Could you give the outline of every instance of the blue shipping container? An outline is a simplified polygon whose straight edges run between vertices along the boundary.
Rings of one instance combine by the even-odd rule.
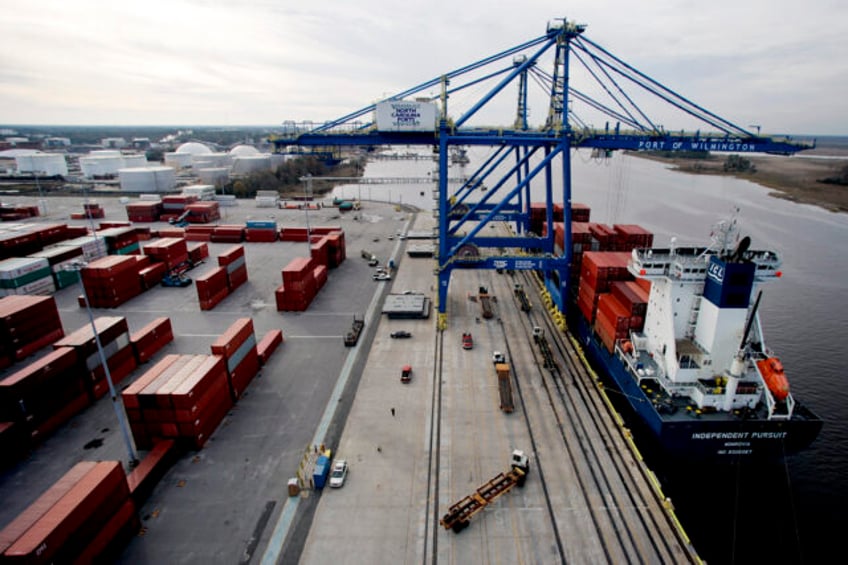
[[[324,486],[330,470],[330,459],[323,455],[318,457],[313,474],[314,487],[321,490]]]

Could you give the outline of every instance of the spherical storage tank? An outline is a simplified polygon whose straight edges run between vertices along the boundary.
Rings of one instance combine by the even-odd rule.
[[[165,165],[177,168],[186,168],[193,165],[193,158],[196,156],[208,155],[213,152],[209,147],[201,143],[195,142],[188,142],[179,146],[175,152],[169,152],[165,154]]]
[[[255,147],[248,145],[239,145],[232,148],[229,152],[230,155],[234,157],[239,156],[243,156],[256,155],[260,153]]]
[[[233,161],[232,170],[233,174],[245,174],[271,169],[271,159],[269,154],[260,154],[258,155],[235,156]]]
[[[120,169],[118,173],[120,181],[121,191],[137,193],[139,192],[148,193],[170,191],[174,189],[175,185],[175,168],[164,166],[152,166],[148,167],[137,167]]]
[[[46,153],[33,153],[35,154],[15,156],[15,158],[18,174],[36,174],[46,176],[52,176],[59,175],[64,176],[68,175],[67,163],[64,155],[60,154]]]

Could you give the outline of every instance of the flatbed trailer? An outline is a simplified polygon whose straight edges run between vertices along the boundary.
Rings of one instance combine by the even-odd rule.
[[[501,496],[516,486],[523,487],[529,470],[528,457],[521,451],[515,450],[512,455],[511,471],[504,473],[500,473],[482,485],[472,494],[465,497],[450,507],[448,511],[440,520],[440,524],[446,529],[452,529],[455,533],[459,533],[468,526],[472,517],[494,502]]]
[[[500,401],[500,409],[505,412],[510,413],[514,411],[514,406],[512,390],[511,386],[509,365],[505,363],[495,363],[495,369],[498,381],[498,385]]]
[[[354,319],[350,331],[347,332],[344,337],[344,345],[347,347],[352,347],[356,345],[359,339],[361,333],[364,327],[364,319],[360,316],[354,315]]]
[[[484,286],[480,286],[478,295],[482,310],[482,314],[483,318],[488,319],[493,318],[492,298],[488,293],[488,289]]]

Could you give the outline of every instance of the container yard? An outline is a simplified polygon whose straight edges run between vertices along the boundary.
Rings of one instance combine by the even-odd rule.
[[[389,297],[430,304],[432,259],[405,258],[406,241],[387,239],[389,233],[431,229],[430,219],[383,204],[366,204],[357,221],[332,209],[309,211],[316,226],[307,233],[302,210],[279,210],[274,219],[276,241],[247,241],[248,230],[271,230],[271,224],[256,224],[253,201],[228,208],[218,224],[178,228],[166,222],[144,223],[138,240],[126,237],[126,226],[112,226],[132,211],[116,200],[102,199],[108,237],[78,242],[109,253],[86,263],[81,280],[30,300],[55,313],[52,340],[10,356],[0,384],[15,393],[3,393],[3,445],[23,454],[16,460],[5,459],[0,489],[0,526],[16,555],[26,555],[46,519],[39,512],[68,488],[93,461],[111,461],[124,471],[123,481],[103,485],[91,478],[85,492],[112,489],[114,501],[95,516],[81,512],[56,555],[106,555],[119,562],[174,562],[193,554],[200,559],[322,562],[329,555],[339,559],[352,548],[376,559],[377,551],[401,560],[420,554],[422,543],[434,551],[508,551],[514,539],[447,532],[430,519],[500,470],[515,447],[529,450],[531,465],[541,464],[524,427],[529,402],[526,380],[534,340],[514,335],[539,298],[533,280],[520,281],[521,294],[510,274],[457,274],[459,291],[451,294],[455,316],[444,335],[434,331],[433,318],[380,315]],[[665,535],[663,555],[688,560],[685,540],[672,531],[657,494],[640,484],[636,473],[632,487],[654,516],[647,530],[624,518],[636,539]],[[534,534],[523,516],[546,507],[536,468],[522,491],[518,520],[521,543],[554,543],[562,528],[576,528],[562,515]],[[408,445],[427,445],[421,431],[450,397],[473,408],[473,422],[488,422],[472,450],[461,437],[472,422],[446,411],[435,424],[447,435],[429,450],[408,452]],[[350,476],[341,488],[323,494],[327,473],[302,468],[306,445],[323,455],[327,472],[336,454],[350,462]],[[122,436],[82,296],[84,287],[131,438],[134,466]],[[323,537],[351,525],[352,513],[375,516],[368,529],[390,533],[385,540],[419,539],[402,554],[353,527],[336,544]],[[391,280],[375,283],[368,260],[345,260],[348,242],[393,264]],[[488,514],[508,512],[516,497],[505,497],[471,521],[469,531],[492,528]],[[165,288],[160,277],[187,263],[192,286]],[[396,488],[411,480],[419,493],[377,519],[375,509],[398,503]],[[33,221],[56,223],[80,204],[51,198],[52,217]],[[442,453],[441,472],[448,483],[423,478],[435,453]],[[71,222],[67,228],[76,239],[93,237],[78,233],[89,222]],[[620,288],[616,299],[635,302],[636,290]],[[397,370],[415,366],[415,377],[400,383]],[[590,535],[574,555],[590,555],[594,537]],[[414,337],[397,343],[388,334],[402,329]],[[474,348],[464,348],[461,336],[473,328]],[[455,485],[448,477],[464,475],[473,461],[476,471]],[[505,351],[507,364],[491,363],[494,350]],[[547,480],[568,480],[546,465]],[[596,534],[605,540],[611,525],[600,524]],[[57,393],[43,398],[40,392],[47,383]],[[18,535],[25,519],[32,521],[25,536]],[[616,452],[626,462],[628,449],[622,444]],[[357,338],[347,344],[353,319]],[[435,338],[445,342],[433,358]],[[396,485],[380,494],[382,484]],[[439,404],[433,394],[446,395]]]

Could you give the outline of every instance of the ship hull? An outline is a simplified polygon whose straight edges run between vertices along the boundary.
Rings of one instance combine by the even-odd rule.
[[[666,456],[719,463],[746,459],[762,461],[778,459],[802,450],[815,441],[823,422],[804,406],[796,406],[795,416],[789,420],[770,420],[759,418],[741,418],[731,414],[723,413],[695,416],[693,412],[679,411],[673,414],[660,414],[649,397],[616,356],[608,352],[582,316],[578,314],[573,317],[572,327],[576,327],[580,342],[593,368],[599,372],[601,377],[611,381],[627,402],[638,427],[647,432],[652,442]]]

